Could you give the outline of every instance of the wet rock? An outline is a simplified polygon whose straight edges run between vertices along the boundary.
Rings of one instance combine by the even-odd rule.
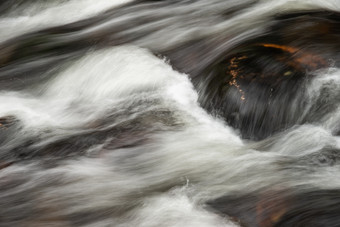
[[[340,58],[338,53],[340,37],[339,23],[340,17],[338,13],[308,12],[304,14],[300,13],[278,16],[275,23],[263,36],[248,40],[225,52],[216,57],[214,62],[199,71],[193,71],[192,79],[199,92],[201,105],[210,112],[224,119],[230,125],[239,130],[243,138],[255,140],[260,140],[297,124],[319,120],[322,116],[311,112],[305,116],[301,116],[305,107],[304,87],[315,75],[315,71],[331,66],[329,59],[333,59],[336,63]]]
[[[337,226],[340,221],[339,213],[340,211],[340,190],[325,190],[319,189],[304,191],[293,191],[297,189],[290,189],[290,192],[286,190],[282,191],[272,190],[237,196],[228,196],[217,199],[208,203],[209,207],[222,215],[227,215],[232,217],[239,222],[241,226],[252,227],[289,227],[293,226],[300,227],[310,226],[317,227],[331,226],[333,227]]]

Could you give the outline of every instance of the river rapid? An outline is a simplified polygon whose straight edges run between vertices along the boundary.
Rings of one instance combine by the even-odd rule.
[[[332,0],[180,0],[176,1],[80,0],[27,1],[13,0],[0,2],[0,226],[36,227],[51,226],[183,227],[238,226],[268,227],[273,226],[340,226],[340,195],[340,70],[338,66],[340,32],[336,29],[339,22],[340,1]],[[246,76],[235,78],[248,70],[257,75],[250,79]],[[266,73],[271,76],[260,79],[256,72]],[[285,79],[274,79],[280,74]]]

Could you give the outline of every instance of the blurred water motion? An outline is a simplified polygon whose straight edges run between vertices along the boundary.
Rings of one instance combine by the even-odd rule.
[[[15,226],[92,226],[191,227],[226,226],[274,227],[293,226],[337,227],[340,222],[339,140],[340,124],[340,72],[338,63],[340,55],[340,3],[336,0],[175,0],[115,0],[61,0],[45,1],[3,0],[0,6],[0,227]]]

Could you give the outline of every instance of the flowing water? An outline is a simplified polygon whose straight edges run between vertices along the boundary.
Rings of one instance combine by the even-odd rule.
[[[339,21],[340,2],[336,0],[180,0],[176,1],[80,0],[29,1],[5,0],[0,7],[0,226],[116,226],[120,227],[225,226],[340,226],[340,137],[340,70],[337,64],[340,42]],[[270,76],[259,79],[258,72]]]

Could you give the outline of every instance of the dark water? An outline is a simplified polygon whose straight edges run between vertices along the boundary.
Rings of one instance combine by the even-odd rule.
[[[340,4],[336,0],[290,1],[223,0],[133,1],[86,0],[30,1],[13,0],[0,2],[0,226],[172,226],[252,226],[256,227],[285,226],[340,226],[339,135],[340,72],[338,66],[340,43]]]

